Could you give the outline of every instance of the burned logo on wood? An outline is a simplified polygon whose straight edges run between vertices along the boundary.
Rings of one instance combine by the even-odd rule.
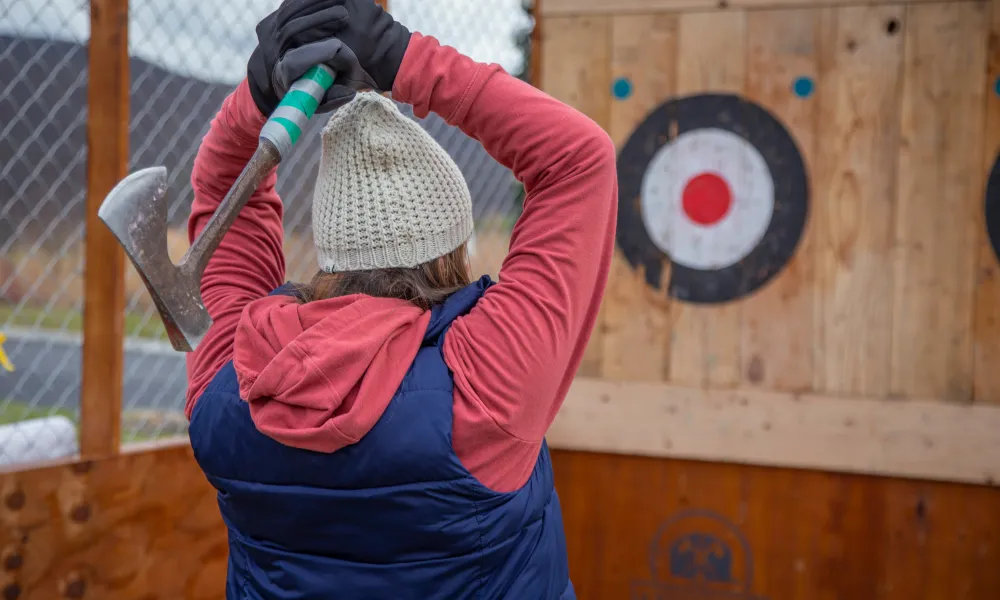
[[[665,522],[654,535],[649,552],[649,580],[632,581],[630,599],[635,600],[663,600],[675,598],[694,600],[768,600],[753,593],[753,558],[750,544],[737,526],[723,516],[707,510],[692,509],[679,512]]]

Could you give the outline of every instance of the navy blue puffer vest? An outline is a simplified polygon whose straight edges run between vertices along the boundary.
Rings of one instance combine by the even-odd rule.
[[[382,417],[360,442],[329,454],[289,448],[259,433],[251,421],[247,403],[241,400],[232,362],[223,367],[196,404],[189,433],[197,461],[218,492],[218,501],[229,535],[228,599],[304,600],[309,599],[405,600],[456,599],[569,600],[576,598],[569,580],[563,525],[548,450],[544,445],[528,483],[515,493],[496,493],[484,487],[460,463],[451,446],[453,381],[442,355],[443,336],[454,319],[470,310],[491,283],[486,276],[435,307],[420,351]]]

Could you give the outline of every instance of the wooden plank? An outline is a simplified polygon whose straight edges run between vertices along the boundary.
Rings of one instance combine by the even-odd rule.
[[[631,590],[663,589],[649,570],[651,564],[670,570],[668,556],[650,556],[686,533],[707,533],[733,551],[732,578],[752,574],[751,590],[760,599],[868,598],[876,594],[884,600],[994,598],[1000,589],[996,540],[1000,535],[1000,489],[897,479],[555,450],[552,454],[574,584],[580,599],[638,597]],[[218,512],[215,492],[203,477],[187,444],[174,444],[92,461],[74,461],[32,470],[0,473],[0,539],[3,549],[0,589],[5,597],[29,600],[63,597],[74,598],[187,600],[217,598],[223,594],[228,556],[226,531]],[[707,597],[705,584],[674,578],[671,597]],[[752,555],[751,570],[741,549],[741,540]],[[655,546],[658,531],[665,535]]]
[[[604,305],[604,324],[601,375],[618,379],[663,380],[668,376],[670,340],[669,300],[665,289],[656,290],[647,285],[643,271],[634,269],[621,253],[616,251]],[[612,78],[617,81],[620,77],[631,83],[632,93],[626,98],[614,100],[611,110],[609,133],[619,149],[650,111],[673,95],[676,88],[677,18],[669,15],[633,15],[613,18],[612,27]],[[670,276],[664,275],[661,281],[668,282]]]
[[[994,568],[1000,558],[1000,489],[894,479],[648,458],[554,451],[552,457],[566,534],[571,579],[580,600],[622,598],[801,600],[871,599],[888,600],[976,600],[1000,597],[1000,570]],[[686,535],[689,548],[699,542],[726,559],[701,565],[717,565],[710,580],[707,567],[696,576],[683,553]]]
[[[891,393],[902,396],[938,397],[957,402],[972,402],[974,350],[971,336],[979,239],[982,223],[983,173],[982,169],[985,53],[989,19],[985,3],[966,3],[950,5],[934,4],[908,7],[905,25],[906,48],[905,52],[895,232],[891,381]]]
[[[541,90],[581,111],[606,130],[610,126],[611,103],[611,19],[606,17],[562,17],[547,19],[542,34],[545,51],[541,58],[542,67]],[[578,372],[582,375],[595,376],[600,374],[602,359],[602,341],[605,313],[605,304],[598,317],[594,331]]]
[[[806,228],[795,255],[776,279],[743,302],[742,359],[743,380],[747,386],[789,391],[810,391],[813,382],[814,320],[814,228],[808,220]],[[820,111],[815,96],[801,98],[794,93],[794,84],[799,77],[816,82],[819,68],[817,52],[822,13],[819,9],[797,9],[793,10],[755,12],[748,14],[748,74],[746,97],[766,108],[783,123],[797,143],[808,172],[812,172],[815,160],[816,128]]]
[[[702,306],[677,302],[671,306],[672,340],[670,355],[670,379],[675,383],[694,386],[731,387],[740,383],[741,357],[740,344],[741,308],[739,302],[716,306]],[[679,39],[677,95],[687,95],[710,91],[743,93],[745,65],[746,15],[738,12],[716,14],[702,13],[683,14],[679,18]]]
[[[592,15],[597,14],[619,15],[639,13],[666,12],[696,12],[738,10],[808,8],[876,4],[870,0],[545,0],[545,4],[542,8],[542,16]],[[877,5],[900,5],[924,3],[955,3],[969,0],[886,0]]]
[[[892,6],[824,9],[822,52],[817,94],[821,109],[817,138],[823,141],[823,149],[815,158],[813,227],[816,235],[816,358],[813,389],[819,393],[884,397],[890,390],[889,366],[892,316],[891,250],[895,209],[899,114],[899,80],[903,51],[902,25],[904,9]]]
[[[1000,264],[987,234],[982,227],[978,233],[980,240],[975,312],[976,316],[973,334],[975,351],[974,400],[979,403],[1000,404],[1000,371],[997,367],[1000,362]],[[992,0],[992,31],[988,38],[988,64],[986,86],[994,92],[987,91],[984,136],[985,147],[983,172],[989,174],[1000,157],[1000,0]]]
[[[0,592],[4,597],[25,600],[53,598],[98,598],[109,600],[160,599],[164,600],[221,598],[224,594],[228,554],[227,535],[218,508],[215,492],[197,466],[190,445],[185,442],[142,452],[123,451],[121,455],[92,461],[83,461],[0,475],[0,523],[0,538],[4,567],[0,572]]]
[[[1000,408],[989,406],[959,406],[928,399],[895,402],[757,390],[709,390],[658,383],[626,382],[577,378],[546,439],[555,448],[873,474],[994,485],[1000,484]]]
[[[120,441],[125,295],[124,272],[124,254],[115,237],[99,219],[97,213],[107,193],[126,175],[128,160],[129,89],[128,30],[128,0],[92,0],[91,5],[91,28],[89,44],[88,133],[88,176],[84,315],[80,443],[81,454],[87,457],[105,456],[118,451]]]

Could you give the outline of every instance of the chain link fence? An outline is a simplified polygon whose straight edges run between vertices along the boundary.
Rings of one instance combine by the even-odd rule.
[[[15,370],[0,369],[0,464],[75,452],[75,425],[79,419],[84,216],[86,181],[87,57],[89,5],[79,0],[0,0],[0,235],[0,331],[8,338],[3,346]],[[255,24],[279,4],[278,0],[130,0],[131,109],[129,170],[163,164],[169,171],[170,254],[176,261],[187,248],[185,223],[191,198],[190,171],[200,142],[223,99],[245,75],[245,62],[256,43]],[[186,422],[182,413],[186,381],[183,356],[170,349],[150,298],[134,270],[128,264],[123,415],[123,441],[128,442],[185,434]],[[511,73],[525,77],[529,64],[529,36],[533,22],[524,0],[390,0],[390,10],[411,29],[429,34],[479,60],[501,63]],[[472,246],[474,268],[495,275],[506,250],[510,230],[520,210],[521,189],[510,173],[486,154],[479,144],[433,115],[420,122],[457,161],[471,188],[477,225]],[[288,279],[308,282],[316,268],[310,226],[311,193],[320,152],[318,131],[323,119],[316,119],[292,155],[279,169],[278,189],[286,205],[285,227]],[[5,442],[4,423],[42,418],[8,433],[20,442]]]
[[[79,332],[82,325],[83,223],[86,183],[87,55],[85,46],[89,32],[89,11],[86,3],[27,0],[0,0],[0,223],[0,333],[7,338],[3,347],[14,372],[0,366],[0,463],[49,458],[75,452],[80,388],[80,355]]]

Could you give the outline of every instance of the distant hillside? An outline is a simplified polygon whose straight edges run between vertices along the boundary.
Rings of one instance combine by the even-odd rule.
[[[0,248],[13,235],[32,242],[44,235],[45,245],[54,250],[62,243],[70,244],[82,230],[86,184],[87,47],[58,41],[0,35]],[[156,165],[166,165],[171,176],[171,222],[180,225],[186,218],[191,195],[190,180],[192,160],[211,120],[231,87],[180,76],[135,58],[131,62],[132,93],[131,98],[130,170]],[[492,159],[478,143],[433,115],[421,123],[457,160],[471,188],[477,216],[508,211],[515,197],[512,174]],[[279,190],[286,204],[286,228],[300,230],[308,228],[311,193],[320,152],[318,131],[324,122],[316,118],[292,157],[279,168]]]

